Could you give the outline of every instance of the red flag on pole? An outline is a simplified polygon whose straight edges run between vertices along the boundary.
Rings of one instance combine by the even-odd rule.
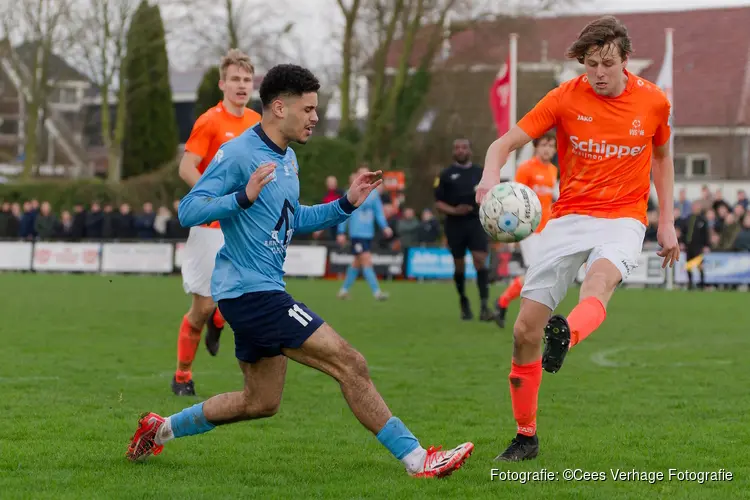
[[[492,111],[498,137],[502,136],[510,130],[511,98],[511,83],[510,56],[500,69],[490,90],[489,99],[490,107]]]

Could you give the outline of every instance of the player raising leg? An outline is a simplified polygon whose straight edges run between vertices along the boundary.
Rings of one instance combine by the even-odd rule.
[[[538,252],[539,235],[549,219],[554,195],[554,188],[557,181],[557,168],[550,162],[555,153],[556,145],[555,135],[549,134],[532,141],[535,150],[532,158],[517,167],[515,181],[528,186],[537,194],[542,206],[542,216],[541,221],[534,234],[521,241],[520,246],[525,269],[531,266]],[[515,278],[496,302],[496,311],[495,320],[499,327],[504,328],[507,309],[510,303],[519,296],[524,283],[524,275]]]
[[[191,228],[183,253],[181,270],[185,292],[192,295],[192,303],[188,312],[183,318],[178,337],[177,368],[171,384],[172,390],[176,395],[195,395],[192,367],[204,325],[208,327],[205,342],[209,353],[214,356],[218,353],[220,335],[225,322],[211,297],[211,278],[217,253],[224,243],[224,238],[217,221],[210,221],[205,224]],[[179,167],[180,176],[190,187],[194,186],[222,144],[242,134],[245,130],[259,122],[260,115],[246,106],[253,92],[254,68],[249,57],[238,50],[232,49],[221,60],[219,85],[224,95],[223,100],[203,114],[196,120]]]
[[[373,191],[358,210],[352,214],[351,218],[341,223],[338,227],[338,244],[345,245],[347,228],[351,242],[351,249],[354,259],[352,263],[347,269],[345,280],[338,294],[338,298],[348,298],[350,289],[359,274],[360,268],[376,300],[386,300],[389,296],[381,291],[372,262],[371,246],[375,234],[374,221],[381,229],[385,237],[389,238],[394,234],[389,226],[383,208],[382,201],[378,192]],[[369,170],[362,166],[353,174],[354,178]]]
[[[597,329],[605,319],[607,305],[615,289],[637,265],[646,229],[646,215],[652,171],[659,202],[658,241],[662,248],[663,266],[672,266],[680,256],[673,218],[673,165],[669,150],[670,130],[670,104],[664,93],[655,85],[627,71],[628,57],[632,51],[627,29],[613,16],[605,16],[587,25],[567,53],[584,65],[586,74],[564,83],[551,91],[511,130],[492,144],[487,152],[486,166],[476,197],[479,202],[500,179],[500,170],[510,153],[556,127],[560,172],[560,196],[552,208],[552,218],[539,237],[539,253],[527,271],[519,314],[514,325],[513,354],[509,381],[513,411],[517,425],[517,435],[497,460],[514,461],[535,458],[539,450],[536,417],[538,395],[543,369],[553,374],[560,369],[568,351]],[[583,263],[586,267],[578,304],[567,317],[551,315],[562,300]],[[540,353],[543,336],[545,341],[544,352]]]
[[[306,143],[317,121],[318,80],[307,70],[293,64],[273,67],[265,76],[260,91],[264,111],[261,123],[237,140],[223,146],[204,175],[180,203],[179,218],[184,226],[196,226],[212,220],[221,220],[226,243],[219,253],[212,280],[214,298],[235,333],[235,352],[244,376],[244,390],[215,396],[165,419],[152,412],[141,417],[127,452],[128,459],[135,460],[161,453],[165,443],[172,439],[208,432],[221,425],[273,416],[280,406],[288,358],[326,373],[339,383],[344,397],[355,416],[402,463],[409,474],[419,477],[444,477],[459,468],[473,451],[474,445],[468,442],[446,451],[430,447],[426,450],[401,420],[393,416],[372,382],[365,358],[310,309],[287,293],[283,279],[283,264],[293,232],[307,233],[331,227],[345,221],[382,181],[377,179],[380,172],[366,172],[356,178],[346,194],[338,200],[312,207],[300,205],[296,155],[289,143]]]

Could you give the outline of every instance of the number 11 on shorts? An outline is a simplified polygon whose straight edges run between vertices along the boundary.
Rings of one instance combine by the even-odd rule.
[[[305,328],[313,318],[303,310],[299,306],[298,304],[294,304],[294,306],[288,310],[289,316],[295,319]]]

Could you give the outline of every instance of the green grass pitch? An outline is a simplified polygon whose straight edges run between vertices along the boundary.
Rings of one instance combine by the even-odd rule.
[[[502,332],[493,324],[459,321],[456,296],[451,284],[386,283],[392,299],[384,304],[373,301],[364,283],[356,283],[351,302],[336,300],[337,282],[290,280],[289,290],[328,321],[368,359],[372,377],[394,414],[405,422],[424,445],[451,447],[469,439],[477,450],[464,467],[445,481],[408,478],[402,467],[351,415],[334,381],[311,369],[291,364],[280,412],[275,418],[220,427],[208,434],[169,442],[163,454],[138,465],[127,462],[124,453],[140,412],[148,410],[168,415],[215,394],[241,388],[242,378],[234,358],[232,333],[226,331],[218,358],[210,358],[202,343],[193,369],[199,398],[177,398],[168,389],[175,362],[177,328],[189,302],[177,277],[146,277],[0,274],[0,389],[2,412],[0,431],[0,498],[161,498],[292,498],[442,498],[602,498],[747,498],[750,448],[747,354],[750,350],[750,294],[737,292],[693,293],[652,290],[618,290],[601,329],[572,351],[560,373],[544,375],[539,402],[540,457],[534,461],[503,466],[493,461],[515,434],[507,382],[511,351],[511,327]],[[732,472],[733,481],[703,483],[678,481],[613,481],[609,469],[668,473],[668,469]],[[490,481],[492,468],[520,472],[548,471],[556,473],[557,481]],[[607,472],[606,481],[567,481],[561,477],[565,468]],[[575,302],[577,290],[571,290],[560,311],[567,313]],[[475,309],[478,313],[475,287],[468,283]],[[519,304],[515,302],[509,314],[511,325]]]

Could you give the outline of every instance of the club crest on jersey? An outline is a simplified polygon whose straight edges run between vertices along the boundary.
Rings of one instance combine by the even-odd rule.
[[[642,124],[640,120],[637,118],[635,119],[634,119],[632,123],[632,127],[630,130],[630,135],[633,136],[644,136],[645,132],[643,128],[642,129]]]
[[[293,170],[295,175],[298,175],[298,169],[295,161],[293,160],[292,159],[290,163],[284,163],[283,168],[285,177],[286,176],[291,176]]]

